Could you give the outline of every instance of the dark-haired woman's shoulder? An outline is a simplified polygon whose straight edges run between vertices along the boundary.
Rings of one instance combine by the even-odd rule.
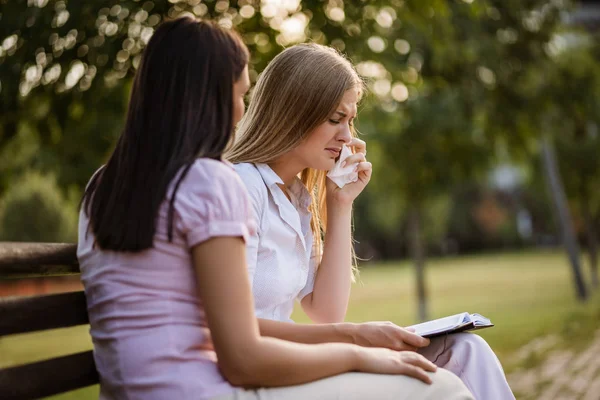
[[[190,247],[211,236],[220,234],[226,236],[240,234],[246,238],[254,230],[254,221],[247,192],[241,180],[230,163],[211,159],[202,158],[195,161],[178,188],[174,205],[179,222],[179,228],[186,237]]]
[[[188,174],[194,175],[198,177],[204,177],[204,179],[209,179],[211,178],[219,180],[236,179],[233,177],[237,177],[233,164],[227,161],[216,160],[209,158],[198,158],[192,166]]]
[[[239,197],[243,200],[247,198],[247,192],[242,181],[231,163],[207,158],[199,158],[193,164],[183,180],[181,184],[180,189],[195,191],[196,192],[201,191],[206,192],[212,196],[217,196],[223,199],[227,198],[231,196]]]

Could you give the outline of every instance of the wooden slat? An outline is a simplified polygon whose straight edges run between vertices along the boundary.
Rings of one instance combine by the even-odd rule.
[[[86,300],[83,291],[40,296],[0,298],[0,336],[44,330],[82,325],[88,323]]]
[[[31,243],[9,242],[0,242],[0,279],[5,278],[12,278],[56,275],[75,274],[79,273],[78,264],[76,254],[76,244],[50,243]]]
[[[92,385],[100,381],[96,370],[92,350],[80,353],[25,365],[0,370],[0,397],[4,400],[23,400],[36,399]]]

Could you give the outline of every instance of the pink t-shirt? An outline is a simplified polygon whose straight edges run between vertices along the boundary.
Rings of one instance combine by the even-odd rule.
[[[193,165],[179,187],[174,205],[173,242],[167,240],[167,223],[168,201],[164,200],[159,212],[153,248],[139,253],[103,251],[93,246],[93,235],[90,231],[86,238],[89,222],[84,212],[80,212],[78,252],[81,274],[87,299],[96,364],[101,378],[101,398],[120,399],[206,399],[228,393],[234,390],[219,372],[214,351],[205,349],[207,328],[203,307],[198,296],[190,248],[212,237],[225,236],[239,236],[245,239],[256,230],[251,216],[249,200],[243,184],[230,164],[209,159],[199,159]]]

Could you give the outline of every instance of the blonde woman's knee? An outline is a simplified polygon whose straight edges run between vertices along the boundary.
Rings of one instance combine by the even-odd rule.
[[[474,400],[473,396],[461,380],[454,374],[442,368],[438,368],[436,372],[432,374],[433,382],[430,386],[430,390],[426,397],[422,398],[426,400],[442,399],[447,400]]]

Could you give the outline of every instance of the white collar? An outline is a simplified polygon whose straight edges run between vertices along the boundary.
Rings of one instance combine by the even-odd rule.
[[[312,201],[310,194],[303,182],[296,176],[292,184],[289,189],[296,197],[298,200],[298,204],[303,210],[307,210]],[[285,185],[281,178],[269,165],[262,163],[256,163],[255,165],[267,187],[271,190],[278,185]]]

